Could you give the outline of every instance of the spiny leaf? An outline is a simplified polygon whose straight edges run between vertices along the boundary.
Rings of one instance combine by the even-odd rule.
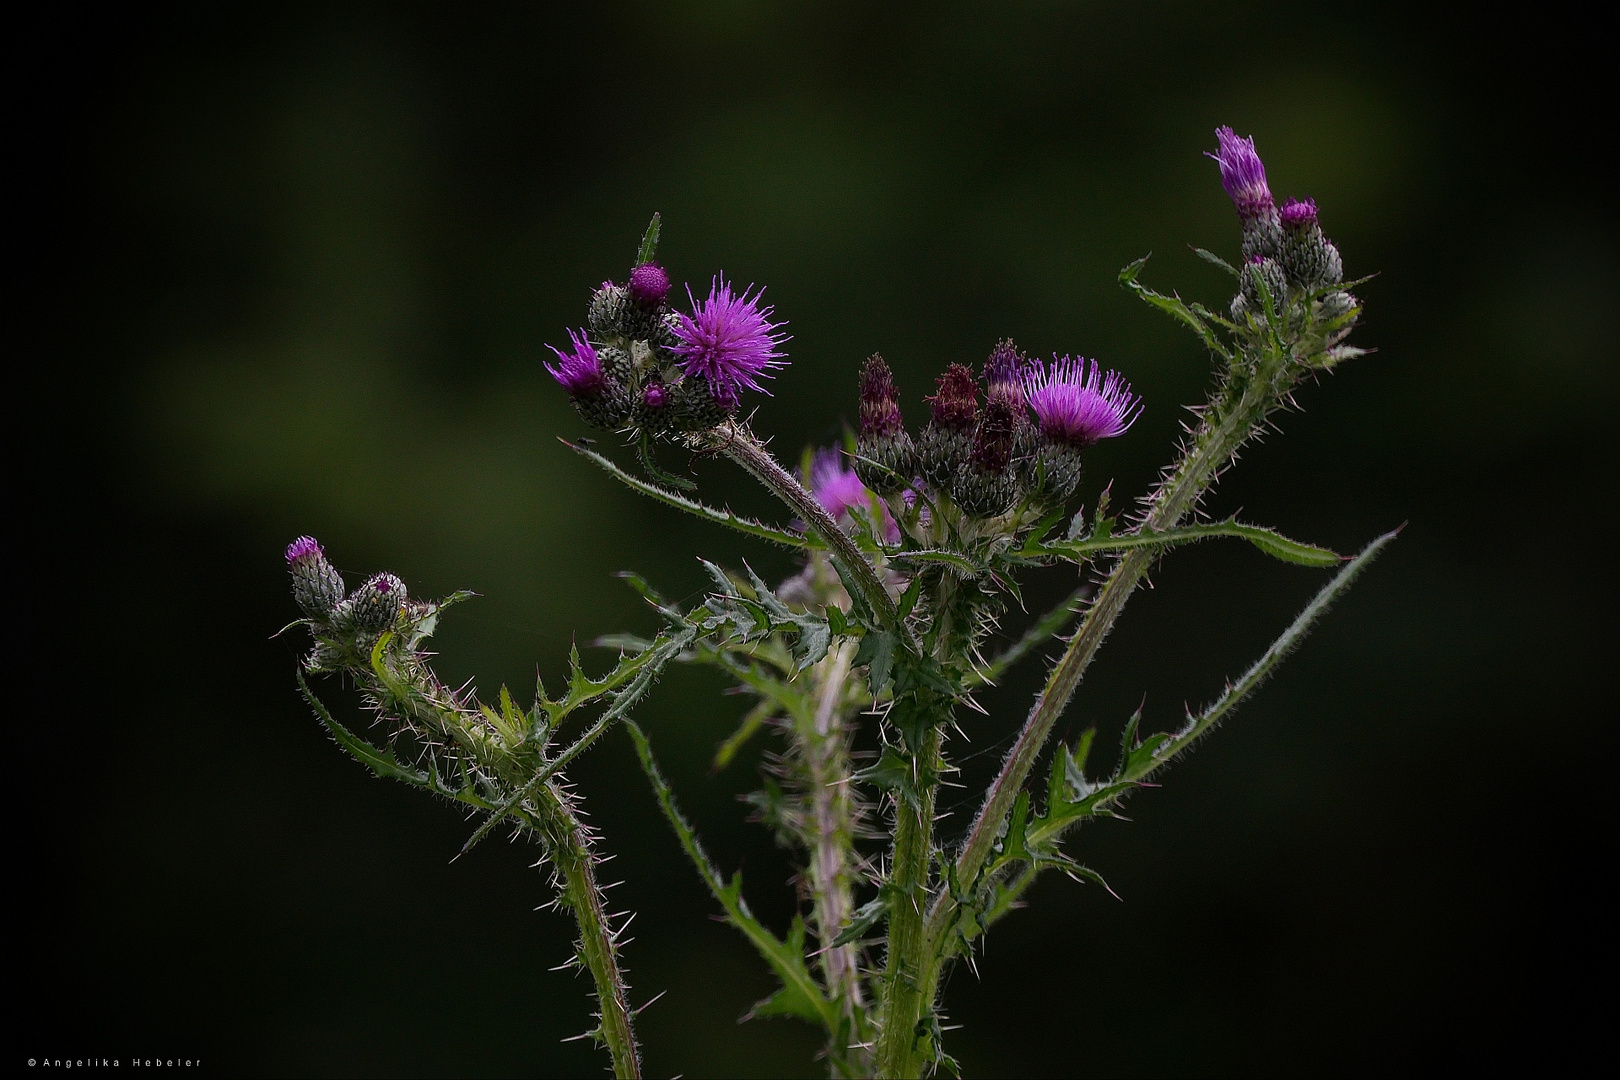
[[[1206,322],[1193,313],[1179,297],[1162,295],[1140,284],[1136,279],[1149,256],[1145,256],[1130,264],[1120,272],[1119,282],[1150,305],[1170,315],[1196,333],[1210,350],[1225,358],[1230,359],[1230,352],[1215,335]]]
[[[891,555],[890,559],[895,562],[930,563],[945,565],[960,576],[970,579],[978,576],[987,570],[960,553],[943,549],[919,549],[897,552]]]
[[[880,696],[890,676],[896,645],[895,635],[887,631],[869,631],[861,639],[856,655],[851,663],[855,666],[869,665],[868,683],[874,698]]]
[[[895,748],[885,747],[877,762],[854,773],[853,780],[868,783],[880,789],[898,793],[909,803],[915,803],[917,799],[911,762]]]
[[[639,246],[635,265],[642,265],[653,261],[655,257],[661,229],[661,215],[655,211]]]
[[[1343,561],[1338,554],[1328,549],[1292,540],[1271,529],[1229,521],[1188,526],[1161,532],[1140,531],[1113,537],[1100,528],[1086,539],[1047,544],[1027,544],[1017,553],[1024,557],[1052,556],[1074,558],[1096,552],[1111,552],[1143,547],[1167,547],[1218,537],[1234,537],[1246,540],[1264,553],[1281,560],[1305,566],[1322,567],[1338,565]]]
[[[1222,269],[1235,278],[1241,277],[1238,269],[1216,254],[1200,247],[1192,247],[1193,252],[1202,259]]]
[[[849,924],[840,931],[828,947],[835,948],[850,944],[860,939],[878,922],[886,916],[890,901],[886,893],[881,895],[855,911]]]
[[[640,479],[626,472],[606,457],[585,446],[560,439],[563,444],[594,463],[633,490],[687,513],[757,538],[768,540],[796,550],[822,549],[825,545],[813,535],[792,533],[705,504]]]
[[[675,804],[673,793],[654,760],[648,739],[635,722],[626,721],[625,726],[634,741],[639,759],[666,819],[676,833],[683,849],[726,914],[726,921],[741,931],[781,980],[789,995],[784,1001],[798,1007],[808,1001],[813,1018],[829,1032],[838,1030],[839,1014],[805,966],[802,945],[802,925],[798,927],[799,948],[792,948],[765,929],[749,911],[741,896],[741,874],[736,874],[729,883],[723,881],[703,850],[695,833]],[[789,1015],[805,1015],[790,1010]]]

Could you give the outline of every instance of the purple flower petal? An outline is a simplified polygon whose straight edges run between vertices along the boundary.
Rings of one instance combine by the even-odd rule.
[[[680,342],[671,349],[680,357],[686,375],[705,377],[718,399],[734,401],[743,388],[766,393],[758,380],[771,377],[771,371],[785,366],[784,354],[778,348],[791,338],[779,332],[785,324],[770,321],[775,308],[761,304],[762,290],[749,297],[750,287],[737,295],[722,276],[715,277],[707,299],[699,304],[687,291],[693,307],[692,315],[680,314],[674,331]]]
[[[1042,433],[1058,441],[1081,447],[1091,446],[1102,439],[1119,436],[1132,425],[1142,411],[1141,401],[1117,372],[1109,371],[1105,374],[1097,363],[1080,358],[1055,357],[1050,366],[1026,376],[1024,387],[1029,405],[1035,413]]]

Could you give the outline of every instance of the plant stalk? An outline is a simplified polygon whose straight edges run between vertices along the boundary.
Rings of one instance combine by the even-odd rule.
[[[1093,657],[1156,556],[1150,549],[1133,549],[1114,565],[1080,628],[1053,669],[1015,743],[992,784],[957,859],[957,875],[965,887],[974,882],[1018,794],[1023,787],[1058,718],[1073,695]],[[1247,381],[1238,400],[1214,403],[1193,443],[1169,478],[1156,491],[1141,527],[1158,532],[1173,527],[1189,513],[1276,400],[1275,369],[1280,357]],[[937,954],[957,904],[948,893],[940,893],[929,912],[928,937]]]
[[[896,795],[896,828],[888,888],[887,955],[881,995],[876,1066],[879,1077],[904,1078],[921,1076],[922,1064],[919,1025],[934,980],[934,962],[926,932],[925,921],[941,734],[939,725],[930,725],[915,763],[918,775],[914,776],[915,802]]]

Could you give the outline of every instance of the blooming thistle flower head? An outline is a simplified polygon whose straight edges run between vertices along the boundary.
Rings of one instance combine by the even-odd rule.
[[[859,406],[861,433],[864,437],[895,436],[903,430],[903,419],[897,400],[897,393],[891,370],[880,354],[874,353],[864,364],[860,373]]]
[[[286,548],[285,556],[289,566],[312,563],[324,559],[324,548],[311,536],[300,536]]]
[[[845,464],[843,453],[835,448],[820,448],[816,452],[811,465],[810,486],[813,495],[836,521],[843,521],[854,507],[869,512],[872,505],[871,494],[854,470]],[[879,502],[882,518],[880,525],[886,543],[896,543],[900,539],[899,528],[886,508]]]
[[[1305,229],[1317,224],[1317,206],[1313,199],[1299,200],[1291,198],[1285,200],[1280,209],[1280,220],[1284,229],[1291,232]]]
[[[1241,218],[1247,219],[1257,217],[1274,207],[1274,202],[1267,183],[1264,166],[1255,149],[1253,138],[1239,138],[1230,127],[1223,126],[1217,129],[1218,149],[1216,153],[1207,155],[1218,162],[1223,187],[1233,202]]]
[[[662,303],[670,290],[671,284],[667,273],[656,261],[637,265],[631,272],[628,282],[628,292],[636,302],[648,308],[655,308]]]
[[[931,404],[933,422],[940,427],[954,431],[968,430],[977,419],[977,383],[971,370],[962,364],[952,364],[936,379],[937,393],[925,399]]]
[[[786,365],[780,348],[790,337],[779,332],[785,324],[770,321],[775,308],[760,303],[762,291],[750,297],[747,289],[735,294],[730,284],[717,275],[707,299],[699,304],[687,291],[693,307],[692,315],[679,314],[674,330],[677,342],[671,350],[680,357],[686,375],[706,378],[718,399],[735,402],[743,388],[764,392],[758,380],[771,377],[771,371]]]
[[[1055,357],[1051,364],[1026,376],[1024,386],[1029,405],[1035,412],[1041,433],[1056,441],[1082,448],[1121,434],[1131,426],[1142,411],[1140,398],[1133,394],[1128,384],[1114,371],[1103,372],[1099,365],[1084,358]]]
[[[545,369],[574,397],[593,397],[605,388],[607,380],[597,353],[583,333],[570,329],[568,333],[572,344],[572,349],[568,353],[548,345],[558,358],[560,364],[556,367],[544,362]]]

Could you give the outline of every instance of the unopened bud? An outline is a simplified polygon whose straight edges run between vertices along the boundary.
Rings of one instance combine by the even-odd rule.
[[[670,290],[671,284],[667,273],[658,263],[650,262],[636,266],[630,274],[627,289],[630,298],[643,307],[651,309],[656,308],[663,302]]]
[[[883,495],[893,495],[908,487],[917,470],[915,444],[905,429],[891,370],[879,354],[872,354],[861,370],[859,411],[861,424],[855,470],[867,487]]]
[[[1338,283],[1343,277],[1342,259],[1336,247],[1325,237],[1318,223],[1316,205],[1313,200],[1288,199],[1279,212],[1283,235],[1280,261],[1288,280],[1299,288],[1308,290]]]
[[[344,597],[345,588],[342,576],[325,557],[323,548],[313,537],[301,536],[289,545],[285,554],[292,580],[292,591],[295,601],[304,613],[314,619],[327,619]]]
[[[370,578],[358,588],[348,602],[348,621],[357,633],[364,637],[375,637],[393,628],[408,600],[407,588],[398,577],[389,573],[379,573]]]

